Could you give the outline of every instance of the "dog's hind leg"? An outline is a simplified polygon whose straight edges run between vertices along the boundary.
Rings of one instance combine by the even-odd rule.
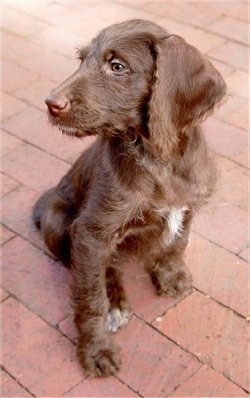
[[[69,229],[73,219],[73,213],[67,201],[59,195],[55,188],[52,188],[41,196],[36,203],[33,209],[33,220],[35,224],[40,230],[46,244],[50,250],[65,266],[70,267],[71,260],[70,257],[70,238]]]
[[[171,231],[171,223],[167,224],[162,236],[152,244],[151,248],[148,252],[147,257],[144,262],[149,275],[158,295],[163,295],[182,296],[190,292],[192,287],[192,280],[191,275],[185,264],[183,258],[185,249],[188,243],[188,237],[192,215],[190,211],[183,211],[183,216],[179,222],[179,232],[173,227]]]

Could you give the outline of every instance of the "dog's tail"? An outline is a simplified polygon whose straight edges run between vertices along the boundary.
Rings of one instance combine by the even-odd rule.
[[[34,206],[32,214],[33,221],[37,228],[41,230],[41,233],[46,244],[50,250],[66,267],[70,267],[71,261],[70,251],[71,243],[69,228],[73,218],[69,211],[68,204],[65,200],[58,195],[54,187],[43,194],[37,201]]]
[[[33,208],[32,214],[32,218],[34,223],[39,230],[41,227],[41,220],[44,213],[48,205],[49,200],[51,196],[53,188],[47,191],[38,199]]]

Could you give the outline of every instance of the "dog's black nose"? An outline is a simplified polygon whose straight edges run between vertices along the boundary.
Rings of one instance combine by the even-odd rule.
[[[54,116],[58,116],[59,114],[68,110],[68,101],[65,99],[61,97],[58,97],[53,95],[49,95],[45,100],[45,102],[51,115]]]

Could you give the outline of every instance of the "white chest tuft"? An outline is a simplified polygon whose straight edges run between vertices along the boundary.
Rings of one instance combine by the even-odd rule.
[[[169,230],[167,240],[169,245],[174,243],[175,239],[180,236],[181,236],[183,229],[183,224],[185,213],[188,209],[186,206],[184,206],[180,208],[174,208],[169,212],[167,213],[166,218]]]

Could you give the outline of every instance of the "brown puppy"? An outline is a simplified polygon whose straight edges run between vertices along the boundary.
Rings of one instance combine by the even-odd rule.
[[[35,205],[33,217],[51,251],[67,266],[71,266],[74,278],[73,297],[75,312],[75,321],[79,334],[77,352],[82,365],[87,374],[94,376],[107,376],[116,372],[120,366],[119,350],[112,340],[110,333],[128,322],[131,312],[121,281],[121,265],[127,255],[136,256],[143,260],[158,294],[181,295],[191,287],[191,277],[183,261],[183,253],[187,243],[190,223],[196,210],[207,201],[213,191],[215,183],[215,173],[199,124],[222,99],[226,91],[226,86],[220,74],[200,52],[179,36],[171,35],[151,21],[133,20],[111,26],[101,32],[90,44],[79,51],[80,65],[77,71],[51,94],[46,100],[50,115],[50,121],[64,133],[81,138],[87,135],[98,135],[97,140],[77,161],[56,187],[45,193]]]

